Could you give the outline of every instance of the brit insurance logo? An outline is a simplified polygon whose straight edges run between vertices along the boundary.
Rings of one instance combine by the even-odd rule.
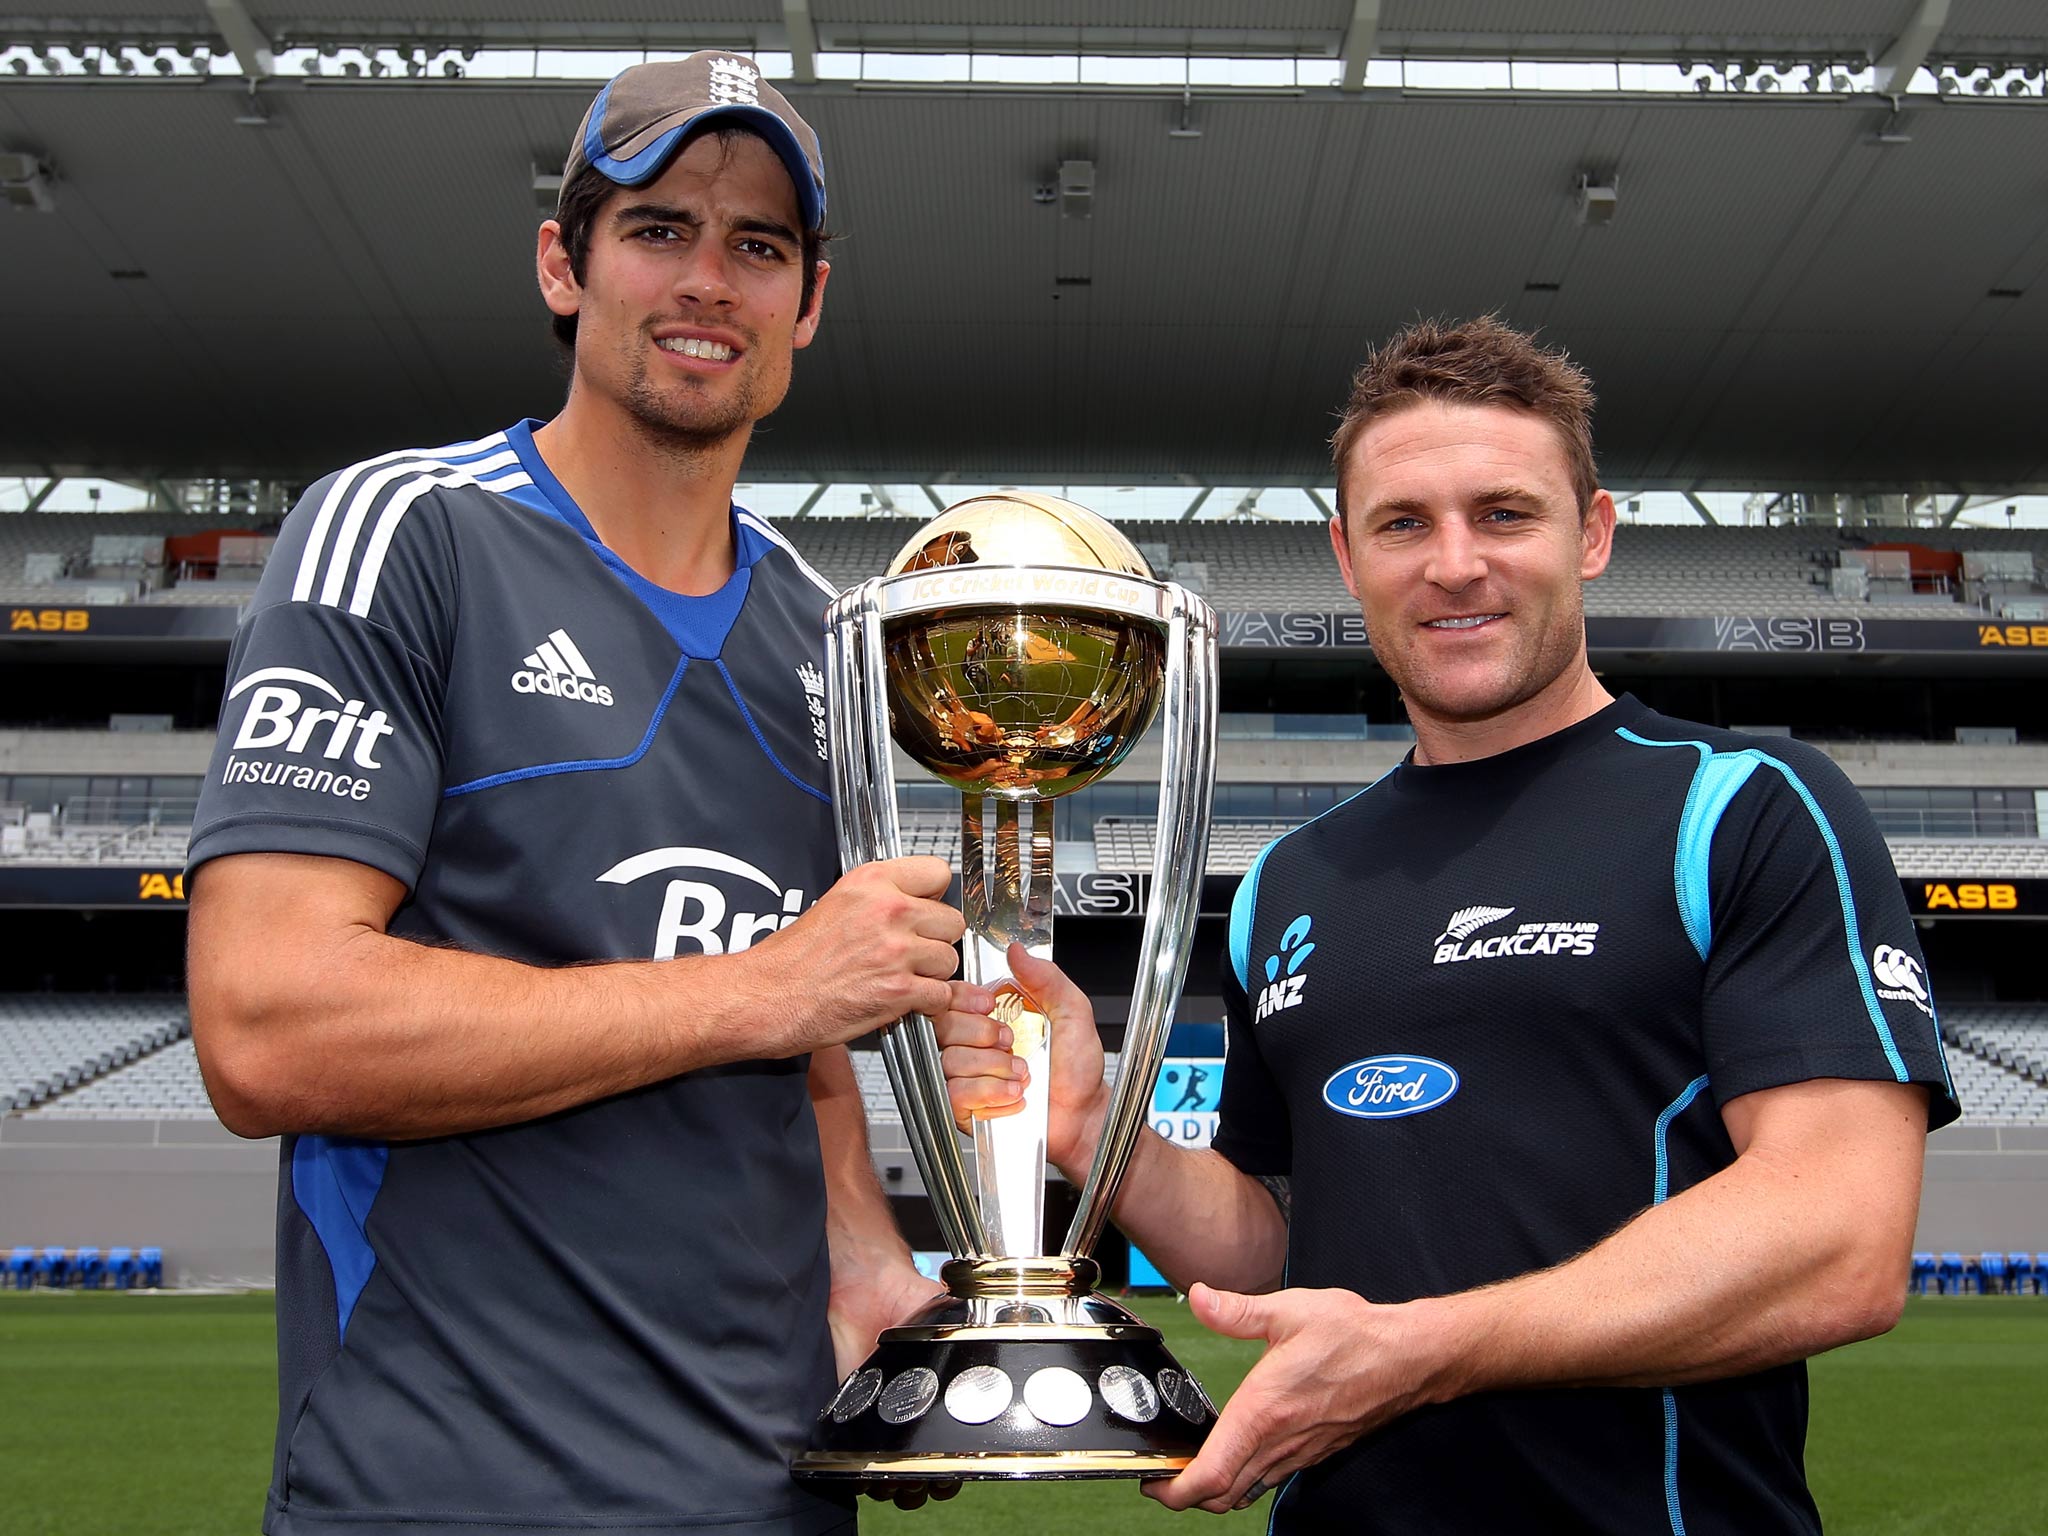
[[[1871,959],[1872,972],[1877,983],[1877,995],[1883,999],[1909,1002],[1930,1018],[1934,1016],[1924,968],[1913,955],[1893,946],[1879,945],[1874,949]]]
[[[229,701],[247,696],[242,717],[221,774],[222,785],[250,784],[285,788],[360,802],[368,798],[373,786],[367,775],[383,766],[376,754],[380,742],[396,733],[384,710],[369,708],[363,699],[349,697],[321,675],[301,668],[278,666],[261,668],[240,679],[229,691]],[[255,753],[279,754],[261,760]]]
[[[718,850],[693,847],[665,847],[638,854],[621,861],[597,877],[598,882],[627,886],[653,875],[668,874],[652,950],[652,959],[672,959],[679,953],[715,955],[737,953],[793,922],[810,903],[804,889],[785,887],[754,864]]]
[[[610,688],[597,682],[594,670],[564,629],[558,628],[523,659],[522,670],[514,673],[511,681],[515,692],[611,707],[615,701]]]
[[[1439,965],[1514,956],[1569,955],[1592,956],[1600,929],[1598,922],[1572,921],[1524,921],[1511,930],[1482,935],[1482,931],[1513,915],[1517,909],[1511,906],[1474,905],[1455,911],[1433,943],[1433,963]]]
[[[1323,1087],[1324,1102],[1337,1113],[1360,1119],[1392,1119],[1420,1113],[1441,1106],[1457,1093],[1461,1080],[1455,1069],[1435,1058],[1405,1054],[1383,1054],[1351,1063],[1332,1074]]]
[[[1256,999],[1254,1021],[1262,1020],[1278,1011],[1299,1006],[1302,1000],[1307,978],[1300,972],[1316,946],[1307,939],[1313,923],[1309,914],[1302,914],[1292,921],[1283,932],[1277,952],[1266,959],[1264,966],[1266,982]]]
[[[818,759],[825,762],[829,756],[826,721],[826,682],[820,668],[806,661],[795,669],[805,699]]]

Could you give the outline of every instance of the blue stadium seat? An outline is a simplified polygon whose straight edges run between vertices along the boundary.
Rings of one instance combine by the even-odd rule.
[[[34,1279],[35,1253],[31,1247],[16,1246],[11,1252],[6,1264],[6,1274],[16,1289],[30,1289]]]
[[[117,1289],[127,1289],[134,1285],[137,1267],[133,1249],[124,1245],[109,1248],[106,1261],[106,1272]]]
[[[2026,1294],[2030,1288],[2029,1282],[2036,1279],[2033,1258],[2029,1253],[2016,1251],[2006,1254],[2008,1281],[2008,1289],[2015,1294]]]
[[[35,1264],[36,1278],[43,1285],[55,1288],[64,1286],[69,1280],[69,1255],[67,1249],[51,1246],[44,1249]]]
[[[99,1289],[104,1276],[105,1264],[98,1246],[82,1246],[77,1249],[73,1259],[72,1270],[74,1280],[81,1289]]]
[[[1913,1294],[1927,1295],[1936,1281],[1937,1260],[1933,1252],[1915,1252],[1912,1256],[1909,1289]]]
[[[1938,1268],[1939,1289],[1942,1294],[1958,1294],[1962,1290],[1964,1275],[1963,1255],[1955,1251],[1943,1251],[1940,1256]]]
[[[2034,1256],[2033,1270],[2037,1293],[2048,1294],[2048,1252],[2037,1252]]]
[[[1986,1252],[1979,1256],[1977,1263],[1978,1290],[1981,1295],[2002,1294],[2006,1288],[2007,1269],[2004,1253]]]
[[[138,1252],[138,1283],[153,1288],[163,1286],[163,1253],[161,1248],[156,1246],[144,1246]]]

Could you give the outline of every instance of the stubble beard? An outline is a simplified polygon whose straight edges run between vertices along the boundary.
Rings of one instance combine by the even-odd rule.
[[[636,355],[621,399],[624,408],[647,438],[672,456],[698,460],[730,441],[735,434],[745,434],[763,412],[756,410],[756,381],[750,372],[742,376],[736,389],[722,399],[710,398],[706,387],[686,379],[666,393],[654,385],[646,359]]]
[[[1575,587],[1553,609],[1541,633],[1507,659],[1495,684],[1476,691],[1464,686],[1453,692],[1451,685],[1426,667],[1410,664],[1413,650],[1395,644],[1396,637],[1367,618],[1368,641],[1393,679],[1407,708],[1443,722],[1468,723],[1493,719],[1542,694],[1568,672],[1579,655],[1584,631],[1583,592]]]

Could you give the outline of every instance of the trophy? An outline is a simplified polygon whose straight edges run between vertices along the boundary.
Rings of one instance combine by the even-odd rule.
[[[1072,502],[1010,493],[963,500],[918,531],[887,572],[848,591],[831,606],[826,634],[832,769],[841,857],[848,867],[901,852],[890,741],[962,796],[963,975],[997,989],[996,1011],[1030,1070],[1021,1111],[974,1122],[974,1178],[967,1175],[930,1020],[914,1014],[883,1031],[882,1054],[918,1167],[952,1258],[941,1271],[949,1292],[905,1325],[889,1329],[822,1411],[795,1476],[901,1486],[961,1480],[1167,1476],[1189,1464],[1215,1416],[1215,1406],[1147,1324],[1095,1290],[1101,1270],[1089,1256],[1145,1119],[1187,964],[1205,859],[1215,766],[1217,642],[1213,614],[1202,598],[1153,577],[1142,555],[1112,524]],[[1054,905],[1053,799],[1113,770],[1162,711],[1164,746],[1153,877],[1122,1055],[1097,1152],[1060,1251],[1043,1253],[1049,1034],[1045,1015],[1007,976],[1007,945],[1050,956]]]

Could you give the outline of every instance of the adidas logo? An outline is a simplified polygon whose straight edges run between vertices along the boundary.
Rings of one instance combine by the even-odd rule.
[[[557,628],[522,662],[525,669],[514,673],[511,681],[515,692],[550,696],[611,707],[615,701],[609,687],[596,683],[594,672],[565,630]]]

